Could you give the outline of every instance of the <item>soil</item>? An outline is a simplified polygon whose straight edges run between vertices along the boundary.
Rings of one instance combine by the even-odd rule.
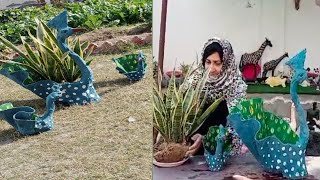
[[[79,38],[80,42],[88,41],[92,46],[95,46],[95,49],[92,54],[109,54],[122,53],[131,50],[129,49],[137,48],[153,44],[152,43],[152,33],[151,28],[152,28],[150,24],[136,24],[138,25],[116,27],[108,28],[103,28],[80,34],[76,34],[69,38],[72,39]],[[1,56],[6,57],[2,59],[11,59],[17,54],[10,49],[6,49],[0,53]],[[19,44],[21,45],[16,45],[19,49],[25,52],[23,45]],[[33,44],[27,43],[31,45]]]
[[[159,162],[165,163],[169,163],[178,162],[184,159],[185,155],[185,154],[188,150],[189,147],[187,145],[175,143],[168,143],[164,142],[158,145],[155,145],[154,150],[154,158]]]

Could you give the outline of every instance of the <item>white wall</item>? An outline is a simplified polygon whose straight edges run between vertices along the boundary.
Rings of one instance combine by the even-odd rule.
[[[320,23],[316,22],[320,14],[320,7],[315,5],[314,0],[309,0],[301,1],[300,8],[297,12],[295,9],[293,0],[287,0],[283,1],[275,0],[248,0],[253,4],[253,8],[246,8],[247,0],[168,0],[168,6],[164,68],[165,71],[173,68],[177,59],[177,66],[179,66],[180,62],[191,63],[196,59],[196,53],[200,56],[203,45],[209,38],[216,36],[226,38],[232,43],[238,63],[242,54],[246,52],[252,52],[258,49],[265,37],[269,38],[273,44],[272,48],[268,47],[262,57],[262,64],[268,61],[279,57],[287,51],[290,57],[305,47],[308,50],[306,66],[314,67],[319,66],[318,59],[320,56],[320,47],[318,48],[320,41],[320,37],[317,32],[320,32]],[[154,6],[153,11],[153,52],[156,61],[158,57],[159,37],[161,9],[161,0],[155,0],[153,3]],[[287,60],[286,58],[281,64]]]

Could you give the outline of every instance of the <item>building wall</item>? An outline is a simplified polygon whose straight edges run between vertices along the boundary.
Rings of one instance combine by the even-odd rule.
[[[216,36],[226,38],[232,43],[238,63],[242,54],[246,52],[251,52],[256,51],[267,36],[273,44],[272,48],[268,47],[262,57],[262,64],[268,61],[279,57],[288,51],[290,57],[304,48],[307,48],[307,55],[306,66],[313,67],[319,66],[318,59],[320,56],[320,50],[318,50],[317,42],[320,42],[320,36],[316,36],[320,30],[320,24],[316,22],[318,17],[320,17],[320,7],[315,5],[315,1],[311,0],[301,2],[299,11],[295,10],[293,0],[287,0],[283,1],[275,0],[249,0],[252,4],[252,8],[246,8],[248,0],[172,0],[168,0],[168,7],[164,67],[164,71],[173,69],[174,65],[178,66],[182,62],[190,64],[196,60],[197,54],[200,60],[203,44],[210,38]],[[153,16],[153,42],[153,49],[155,61],[158,57],[159,36],[161,9],[161,0],[154,1]],[[288,59],[284,59],[282,64]]]

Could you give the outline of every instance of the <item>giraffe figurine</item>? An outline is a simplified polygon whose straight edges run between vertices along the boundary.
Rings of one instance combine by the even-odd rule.
[[[262,76],[263,78],[266,77],[266,76],[268,72],[268,71],[272,71],[272,77],[274,76],[274,72],[279,63],[286,57],[289,57],[287,52],[285,53],[280,57],[274,60],[272,60],[268,62],[265,63],[263,67],[263,72]]]
[[[240,63],[239,66],[240,71],[242,72],[245,65],[249,64],[253,65],[252,64],[256,67],[256,66],[259,62],[266,47],[268,46],[272,47],[273,46],[271,42],[268,38],[265,38],[265,40],[257,51],[250,53],[244,53],[241,57]],[[257,71],[255,67],[254,69],[255,77],[257,77]]]

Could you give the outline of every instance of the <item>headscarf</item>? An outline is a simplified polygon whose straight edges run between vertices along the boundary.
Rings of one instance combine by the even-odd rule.
[[[209,76],[205,86],[204,90],[208,90],[208,95],[207,102],[213,102],[220,97],[224,97],[227,102],[229,106],[235,106],[235,100],[242,97],[246,96],[246,90],[247,86],[242,79],[242,76],[236,65],[234,53],[231,45],[229,41],[224,39],[216,38],[212,38],[207,41],[204,45],[203,50],[201,55],[203,57],[205,49],[210,45],[215,42],[219,43],[223,49],[222,68],[220,73],[216,77]],[[191,77],[188,81],[195,87],[198,81],[202,76],[205,70],[205,68],[201,62],[198,68],[192,73]]]

